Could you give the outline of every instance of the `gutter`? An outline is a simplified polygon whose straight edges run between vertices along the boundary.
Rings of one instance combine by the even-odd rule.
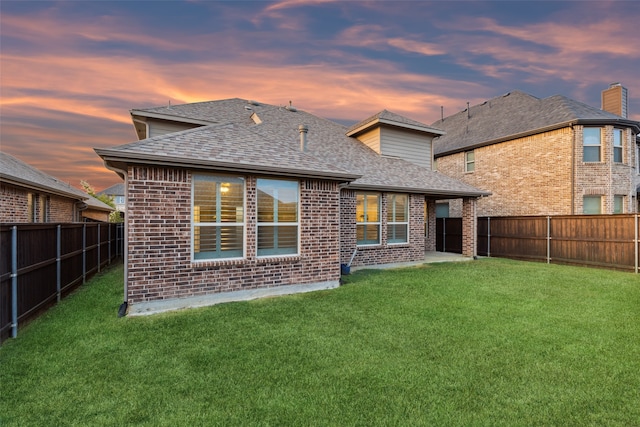
[[[575,125],[614,125],[616,124],[634,128],[640,132],[640,122],[621,118],[619,119],[610,119],[601,118],[597,119],[575,119],[540,128],[522,132],[475,144],[436,153],[434,148],[434,158],[436,158],[458,153],[472,150],[478,148],[496,144],[503,142],[525,137],[566,127],[572,127]]]

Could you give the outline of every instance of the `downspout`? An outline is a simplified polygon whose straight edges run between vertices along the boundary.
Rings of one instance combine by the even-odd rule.
[[[123,302],[120,306],[118,312],[118,317],[123,317],[127,314],[128,304],[128,229],[129,217],[128,213],[129,209],[128,184],[128,172],[125,170],[113,167],[104,162],[106,168],[124,176],[125,200],[125,211],[123,252],[124,270]]]

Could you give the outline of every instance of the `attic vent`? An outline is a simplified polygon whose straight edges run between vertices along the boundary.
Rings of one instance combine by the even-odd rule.
[[[247,103],[251,105],[258,106],[260,105],[257,101],[253,100],[247,100]]]
[[[503,97],[506,97],[510,95],[510,92],[509,92],[505,94],[504,93]]]
[[[254,110],[250,107],[252,106],[246,105],[245,105],[244,108],[249,111],[250,111]]]

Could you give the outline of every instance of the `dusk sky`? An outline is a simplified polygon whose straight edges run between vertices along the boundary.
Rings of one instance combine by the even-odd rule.
[[[541,98],[559,94],[600,108],[601,91],[617,81],[629,89],[629,118],[640,119],[640,1],[436,1],[356,1],[304,0],[219,2],[215,1],[0,1],[0,149],[78,188],[84,179],[98,191],[120,181],[116,174],[106,169],[93,150],[136,141],[129,109],[239,97],[277,105],[292,105],[317,115],[349,124],[386,109],[430,125],[439,118],[441,105],[446,116],[513,90],[520,90]]]

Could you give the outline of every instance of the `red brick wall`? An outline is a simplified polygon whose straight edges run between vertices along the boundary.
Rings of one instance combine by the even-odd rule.
[[[5,222],[9,223],[16,222],[30,222],[28,215],[28,210],[27,191],[19,188],[2,183],[0,186],[0,222]]]
[[[51,196],[49,202],[49,214],[50,222],[74,222],[74,220],[78,220],[74,216],[75,209],[73,200],[67,199],[57,196]]]
[[[131,167],[128,172],[129,184],[127,220],[128,224],[128,301],[133,304],[148,301],[193,296],[230,291],[298,284],[338,281],[340,276],[339,255],[339,190],[336,182],[308,180],[300,180],[300,252],[299,256],[258,258],[256,240],[256,176],[246,176],[246,223],[245,227],[246,257],[240,260],[191,262],[191,171],[177,169]]]
[[[391,263],[417,261],[424,259],[425,246],[424,227],[424,206],[425,200],[423,195],[411,194],[409,204],[409,242],[405,244],[387,244],[387,194],[382,192],[381,203],[381,244],[372,246],[360,246],[351,266],[362,266]],[[340,226],[341,230],[340,259],[342,264],[348,264],[356,246],[356,190],[342,190],[341,195]],[[435,221],[434,219],[433,245],[435,248]]]
[[[21,223],[32,222],[32,218],[28,215],[28,191],[22,188],[9,185],[2,183],[0,186],[0,222],[12,222]],[[32,191],[34,195],[33,201],[36,218],[40,218],[49,222],[62,222],[66,223],[74,221],[74,206],[75,200],[53,195],[49,196],[45,194]],[[44,206],[47,212],[40,212],[41,207],[40,198],[45,200]]]

